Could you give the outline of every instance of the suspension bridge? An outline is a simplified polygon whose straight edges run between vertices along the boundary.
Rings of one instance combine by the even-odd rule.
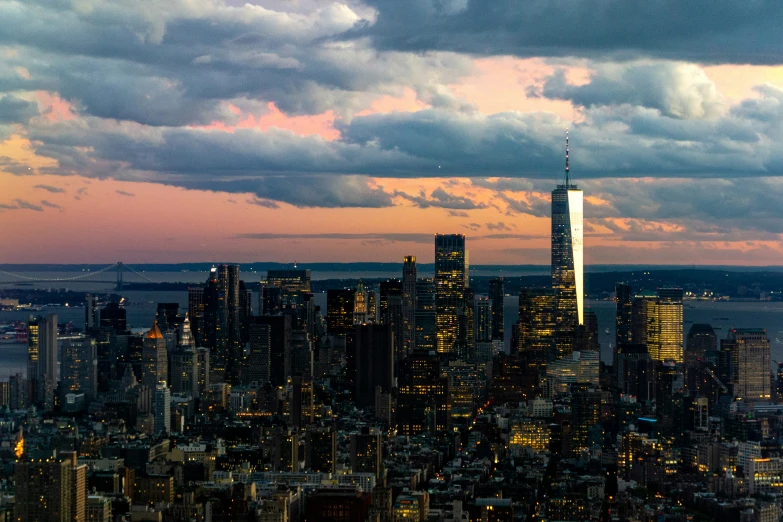
[[[124,274],[127,272],[136,276],[143,281],[153,283],[158,283],[131,267],[121,262],[116,263],[94,271],[85,272],[76,276],[68,277],[48,278],[37,273],[36,276],[14,273],[0,269],[0,278],[10,278],[12,279],[0,281],[0,285],[21,284],[19,283],[59,282],[72,284],[77,283],[105,283],[109,284],[114,283],[117,290],[123,290]],[[94,277],[103,274],[110,274],[115,272],[116,276],[114,280],[106,280],[94,279]]]

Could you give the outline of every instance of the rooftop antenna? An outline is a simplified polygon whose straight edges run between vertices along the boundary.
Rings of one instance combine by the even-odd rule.
[[[571,184],[570,178],[569,159],[569,140],[568,129],[566,129],[566,146],[565,153],[566,151],[565,174],[565,184],[568,188]]]

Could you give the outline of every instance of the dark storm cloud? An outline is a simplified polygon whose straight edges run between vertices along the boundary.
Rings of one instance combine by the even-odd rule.
[[[589,0],[444,0],[366,0],[378,12],[376,22],[355,28],[356,34],[369,35],[379,48],[415,51],[444,50],[481,55],[613,57],[618,58],[645,56],[715,63],[779,64],[783,58],[779,50],[783,47],[783,4],[777,0],[762,0],[751,2],[743,0],[695,0],[684,2],[677,0],[642,1],[606,0],[598,2]]]
[[[44,190],[51,193],[62,193],[67,192],[62,188],[49,185],[41,184],[37,184],[32,188]]]
[[[237,116],[230,111],[226,102],[257,115],[264,112],[266,103],[271,101],[288,114],[314,114],[332,110],[339,114],[350,114],[380,95],[399,92],[402,87],[412,87],[422,98],[437,102],[442,95],[439,86],[450,83],[473,69],[469,58],[444,54],[379,53],[363,40],[341,41],[340,35],[359,21],[359,15],[344,4],[331,3],[309,11],[292,14],[282,4],[279,11],[246,5],[232,8],[209,2],[197,7],[184,0],[140,4],[135,0],[119,0],[110,4],[94,3],[71,9],[69,5],[42,0],[10,1],[0,3],[0,45],[18,46],[18,57],[8,60],[9,65],[25,66],[28,76],[0,75],[0,91],[21,89],[57,92],[87,114],[160,126],[173,126],[228,121]]]
[[[43,207],[22,199],[15,199],[13,203],[4,203],[0,204],[0,211],[9,210],[31,210],[39,212],[43,211]]]
[[[436,207],[441,208],[465,210],[469,210],[486,208],[486,204],[474,202],[470,197],[454,195],[439,187],[433,190],[428,197],[423,191],[417,195],[411,195],[397,191],[393,194],[412,202],[420,208]]]
[[[663,115],[675,118],[701,118],[719,116],[726,107],[727,103],[714,84],[700,68],[691,64],[667,62],[652,63],[606,64],[598,66],[589,83],[582,85],[572,85],[567,82],[564,70],[559,70],[545,81],[542,93],[544,97],[568,100],[585,107],[603,106],[628,105],[658,109]]]
[[[41,200],[40,203],[42,206],[51,208],[59,210],[63,210],[62,206],[59,205],[54,203],[47,200]]]
[[[28,101],[12,95],[0,96],[0,124],[27,123],[28,120],[38,114],[38,107],[36,103]]]

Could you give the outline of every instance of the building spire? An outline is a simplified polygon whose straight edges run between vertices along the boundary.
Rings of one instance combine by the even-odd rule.
[[[567,188],[571,185],[569,165],[569,140],[568,129],[566,129],[566,133],[565,164],[565,184]]]

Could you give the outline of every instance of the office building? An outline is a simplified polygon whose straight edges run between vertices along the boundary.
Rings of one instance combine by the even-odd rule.
[[[578,390],[573,394],[571,403],[572,411],[572,418],[573,434],[572,447],[573,451],[577,456],[581,451],[589,449],[593,445],[597,444],[599,445],[603,444],[603,434],[600,422],[600,417],[602,397],[602,392],[598,389],[591,388],[583,390]]]
[[[475,325],[474,329],[475,339],[476,342],[487,342],[493,340],[493,332],[492,328],[493,324],[492,320],[493,318],[492,314],[493,302],[488,299],[490,298],[482,297],[475,301],[475,310],[474,315]]]
[[[406,333],[405,326],[404,303],[404,290],[402,281],[394,280],[380,282],[379,301],[379,322],[390,327],[394,336],[394,350],[397,356],[404,353],[405,346],[404,342]]]
[[[98,387],[98,376],[96,344],[94,339],[85,337],[65,339],[62,344],[62,365],[61,372],[62,376],[60,388],[63,395],[67,393],[83,393],[87,404],[96,398]]]
[[[339,489],[330,488],[318,490],[308,498],[305,521],[362,522],[368,520],[369,513],[372,502],[372,493],[358,491],[354,488]]]
[[[349,289],[327,289],[327,332],[331,335],[339,335],[343,336],[353,330],[353,322],[355,303],[355,292]]]
[[[118,300],[111,300],[100,312],[100,327],[119,334],[127,331],[127,312]]]
[[[51,458],[18,461],[15,465],[14,482],[22,487],[16,487],[14,515],[16,520],[22,522],[77,522],[85,520],[86,487],[85,479],[87,466],[75,466],[75,458],[61,459],[50,457]]]
[[[464,307],[464,291],[468,284],[468,261],[465,246],[465,235],[459,234],[444,235],[439,233],[435,238],[435,286],[437,337],[437,343],[436,348],[439,353],[452,353],[458,340],[458,311]]]
[[[168,381],[168,359],[164,336],[160,330],[156,322],[154,322],[152,327],[144,337],[142,357],[142,384],[146,386],[151,390],[155,390],[159,381]]]
[[[436,301],[435,287],[434,280],[429,278],[425,278],[416,281],[416,300],[415,323],[414,342],[416,349],[425,351],[436,350],[437,346],[437,330]]]
[[[249,323],[248,327],[249,335],[248,352],[243,362],[242,375],[242,384],[258,383],[260,384],[270,382],[271,374],[272,336],[271,337],[272,326],[267,323],[257,323],[254,318]]]
[[[489,281],[489,290],[488,297],[491,303],[491,324],[492,340],[501,341],[505,341],[504,330],[504,281],[503,277],[492,277]]]
[[[394,333],[389,325],[365,324],[356,326],[355,330],[347,338],[346,349],[353,357],[355,361],[356,372],[355,376],[354,403],[360,408],[371,406],[375,404],[376,387],[380,387],[383,393],[387,393],[391,391],[394,381],[395,354],[394,347]]]
[[[464,288],[462,302],[457,312],[457,338],[452,351],[451,355],[463,360],[466,360],[474,354],[475,348],[475,294],[472,288]]]
[[[657,291],[641,291],[635,296],[632,307],[632,334],[633,342],[639,344],[645,344],[652,360],[662,361],[666,360],[683,363],[683,292],[681,288],[662,288]]]
[[[653,360],[670,361],[678,363],[683,363],[683,290],[679,288],[659,288],[658,293],[657,309],[658,321],[658,345],[651,350],[648,343],[648,349]]]
[[[701,364],[707,362],[708,357],[714,358],[718,348],[718,340],[715,332],[711,325],[707,324],[693,324],[690,328],[686,338],[686,343],[684,357],[685,389],[692,395],[697,391],[694,390],[695,384],[698,381],[697,374],[703,371]]]
[[[27,375],[32,384],[35,402],[41,406],[46,412],[54,408],[54,396],[57,385],[57,372],[58,346],[57,339],[58,331],[56,315],[49,315],[45,317],[30,318],[28,322],[28,364]]]
[[[89,332],[95,328],[100,327],[100,310],[98,297],[92,294],[86,294],[85,299],[85,332]]]
[[[556,339],[557,358],[568,355],[573,348],[573,332],[576,326],[584,324],[583,313],[584,286],[583,263],[583,192],[571,180],[569,166],[569,155],[568,136],[566,132],[566,162],[564,183],[560,185],[552,192],[551,211],[551,254],[552,288],[555,293],[555,305],[557,326]]]
[[[746,401],[769,401],[771,396],[770,361],[770,342],[765,329],[730,329],[727,338],[721,341],[721,375],[729,381],[724,384],[730,384],[734,397]]]
[[[248,371],[254,376],[249,381],[267,382],[263,378],[268,378],[274,387],[285,385],[287,376],[286,370],[290,370],[291,361],[290,357],[292,337],[292,318],[289,314],[279,316],[257,316],[249,318],[250,346],[250,354],[257,354],[248,364],[253,364]],[[287,359],[289,367],[285,366]],[[266,367],[268,359],[268,373]]]
[[[196,348],[193,334],[190,327],[189,316],[186,315],[185,319],[180,327],[179,341],[175,350],[170,353],[170,368],[171,392],[177,394],[184,394],[189,395],[195,398],[199,398],[199,360]]]
[[[402,435],[413,436],[425,431],[433,433],[451,430],[451,403],[448,385],[448,377],[441,374],[440,357],[432,351],[417,350],[400,362],[396,416],[397,431]]]
[[[415,333],[416,329],[415,325],[416,301],[417,269],[415,256],[405,256],[403,262],[402,285],[403,283],[403,318],[404,322],[403,353],[408,354],[415,348]]]
[[[555,359],[558,354],[555,345],[557,328],[556,307],[556,294],[554,290],[541,288],[521,288],[519,294],[519,312],[517,345],[519,353],[529,353],[537,360],[542,362]]]
[[[156,384],[154,395],[154,429],[155,433],[171,433],[171,413],[170,409],[171,397],[171,392],[164,380]]]
[[[383,475],[383,467],[382,434],[370,428],[362,428],[361,433],[355,433],[350,435],[351,467],[353,473],[374,473],[379,480]]]
[[[618,347],[623,344],[629,344],[633,342],[633,312],[633,293],[630,285],[625,283],[618,283],[615,288],[616,290],[616,341],[615,343]]]
[[[336,459],[337,441],[336,434],[333,428],[329,427],[321,427],[319,428],[308,428],[306,435],[306,451],[307,459],[306,466],[310,471],[324,473],[334,473],[336,468]]]

